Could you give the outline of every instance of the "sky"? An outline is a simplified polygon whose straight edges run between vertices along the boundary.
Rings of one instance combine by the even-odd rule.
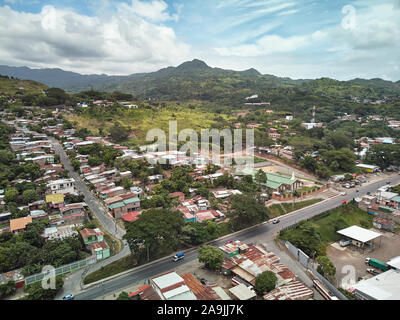
[[[235,70],[257,69],[261,73],[296,79],[329,77],[340,80],[359,78],[379,78],[395,81],[400,80],[400,0],[192,0],[0,0],[0,65],[23,66],[34,68],[59,68],[84,74],[126,75],[141,72],[151,72],[170,66],[176,66],[188,60],[197,59],[205,61],[209,66]]]

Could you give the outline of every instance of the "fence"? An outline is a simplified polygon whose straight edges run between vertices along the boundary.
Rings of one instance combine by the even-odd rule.
[[[348,298],[344,295],[331,283],[328,280],[315,270],[313,265],[311,262],[309,257],[301,250],[296,247],[292,244],[290,242],[286,241],[279,240],[288,250],[296,259],[300,264],[312,272],[313,275],[321,281],[322,281],[325,286],[337,297],[341,300],[348,300]]]
[[[56,268],[55,267],[55,272],[56,276],[63,275],[80,269],[97,262],[97,260],[95,256],[93,256],[88,258],[78,261]],[[47,273],[42,273],[44,272],[29,276],[25,278],[25,284],[28,285],[38,282],[43,280],[43,279]]]

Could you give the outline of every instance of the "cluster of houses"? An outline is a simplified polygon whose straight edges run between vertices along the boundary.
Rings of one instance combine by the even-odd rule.
[[[387,191],[391,187],[387,185],[380,188],[373,194],[363,196],[355,199],[358,204],[359,208],[373,215],[374,215],[373,224],[375,228],[390,231],[394,231],[396,224],[400,224],[400,195],[396,193]]]
[[[266,251],[264,247],[255,245],[247,245],[239,241],[232,241],[219,248],[224,255],[224,259],[221,269],[223,275],[231,278],[230,285],[222,286],[215,283],[210,284],[206,281],[200,281],[192,274],[188,273],[180,275],[175,271],[170,271],[153,277],[149,279],[149,284],[141,287],[136,291],[129,294],[129,297],[135,300],[253,300],[257,298],[257,294],[254,290],[255,278],[264,271],[271,271],[276,275],[277,279],[276,288],[269,292],[266,292],[263,296],[263,300],[306,300],[310,299],[314,296],[314,292],[298,279],[296,275],[280,262],[280,258],[273,253]]]
[[[25,210],[29,212],[28,216],[15,219],[11,219],[11,213],[5,212],[0,214],[0,218],[3,223],[3,227],[0,232],[11,232],[15,234],[21,233],[27,229],[27,225],[35,221],[47,219],[49,222],[49,226],[42,235],[46,239],[62,239],[75,234],[74,227],[82,226],[86,219],[85,203],[77,203],[69,204],[65,203],[65,196],[69,194],[72,195],[78,195],[74,185],[74,179],[65,178],[59,179],[59,173],[64,171],[62,164],[55,164],[54,150],[46,135],[30,132],[29,135],[24,131],[18,131],[10,137],[10,145],[16,156],[20,161],[37,163],[44,172],[43,176],[34,181],[26,180],[22,180],[10,181],[11,185],[23,182],[34,182],[46,184],[45,198],[23,206],[18,207],[19,210]],[[4,190],[0,196],[3,205]],[[4,222],[9,221],[9,226]]]

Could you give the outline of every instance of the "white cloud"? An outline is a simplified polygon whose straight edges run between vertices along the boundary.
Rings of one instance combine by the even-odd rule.
[[[163,0],[153,0],[150,2],[146,2],[138,0],[132,0],[131,10],[138,15],[142,17],[150,20],[156,22],[161,22],[171,20],[178,21],[178,15],[175,14],[172,16],[167,12],[168,6]]]
[[[247,56],[250,57],[261,56],[276,53],[285,52],[289,52],[294,51],[306,45],[309,41],[307,36],[294,36],[286,38],[276,35],[266,35],[252,44],[241,45],[228,48],[216,48],[216,51],[220,54],[226,56],[239,56],[243,57]]]
[[[190,58],[191,47],[178,40],[173,29],[165,26],[151,23],[134,13],[134,7],[123,4],[119,4],[114,12],[96,17],[92,17],[78,14],[71,9],[57,9],[51,6],[44,6],[40,13],[35,14],[14,11],[7,6],[0,7],[0,64],[14,65],[18,66],[25,65],[32,67],[57,67],[82,73],[93,73],[126,74],[150,71],[169,65],[176,65]],[[155,13],[154,19],[165,19]]]

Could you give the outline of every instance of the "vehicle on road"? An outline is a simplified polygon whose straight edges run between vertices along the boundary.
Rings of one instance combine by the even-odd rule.
[[[271,222],[274,224],[278,224],[280,221],[280,219],[275,219]]]
[[[73,294],[69,294],[65,296],[61,299],[64,300],[74,300],[74,298],[75,298]]]
[[[228,240],[230,241],[226,241],[225,244],[229,244],[235,242],[232,240]]]
[[[385,263],[377,259],[373,258],[366,257],[368,258],[365,259],[365,263],[370,266],[372,266],[383,271],[387,271],[389,268],[389,266]]]
[[[389,185],[392,183],[389,181],[385,182]]]
[[[373,275],[377,275],[380,274],[378,271],[372,268],[367,268],[367,272]]]
[[[347,193],[345,192],[341,192],[340,195],[343,196],[347,195]]]
[[[179,252],[173,257],[173,261],[175,262],[184,258],[184,253],[180,252]]]
[[[356,190],[357,194],[359,191],[357,188]]]

